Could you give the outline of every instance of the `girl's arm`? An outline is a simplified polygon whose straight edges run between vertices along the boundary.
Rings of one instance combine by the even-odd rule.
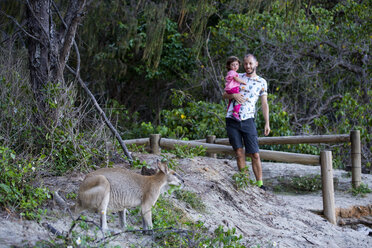
[[[245,82],[241,79],[238,77],[234,77],[234,80],[242,84],[246,85],[246,82]]]

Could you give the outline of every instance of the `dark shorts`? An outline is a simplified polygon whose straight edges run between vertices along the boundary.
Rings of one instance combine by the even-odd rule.
[[[259,152],[258,140],[256,126],[253,118],[252,118],[238,122],[231,118],[226,118],[226,128],[229,141],[235,151],[238,148],[243,148],[243,142],[244,140],[245,152],[247,154],[251,154]]]

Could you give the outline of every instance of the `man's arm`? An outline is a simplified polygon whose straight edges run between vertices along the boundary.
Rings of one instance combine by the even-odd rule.
[[[239,93],[233,94],[229,94],[225,92],[224,93],[222,96],[223,99],[235,100],[238,104],[241,104],[245,102],[246,101],[243,96],[243,95]]]
[[[267,95],[262,95],[261,98],[262,109],[263,115],[265,122],[264,134],[265,136],[269,135],[270,131],[271,131],[269,121],[269,107],[267,99]]]

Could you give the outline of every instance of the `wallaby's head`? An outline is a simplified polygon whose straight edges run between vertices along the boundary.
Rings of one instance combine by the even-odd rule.
[[[164,162],[160,162],[158,159],[157,164],[159,170],[158,173],[164,173],[166,176],[167,180],[167,184],[170,185],[179,186],[183,184],[184,182],[180,175],[179,175],[174,171],[168,168],[167,164]]]

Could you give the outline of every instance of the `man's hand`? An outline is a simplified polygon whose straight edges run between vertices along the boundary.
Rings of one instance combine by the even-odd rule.
[[[267,136],[268,136],[271,130],[268,122],[267,124],[266,122],[264,130],[264,135]]]
[[[222,94],[223,99],[227,99],[234,100],[239,104],[241,104],[245,102],[246,100],[243,96],[243,95],[239,93],[233,94],[229,94],[225,92],[224,92],[223,96]]]
[[[234,94],[231,95],[233,95],[233,99],[239,104],[241,104],[245,102],[246,100],[243,96],[242,94],[238,93]]]

